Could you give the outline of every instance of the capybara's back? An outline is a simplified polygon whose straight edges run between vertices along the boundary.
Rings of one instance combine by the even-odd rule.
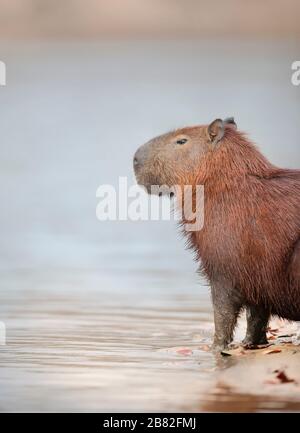
[[[192,244],[198,252],[204,272],[210,280],[217,279],[223,274],[242,290],[247,303],[265,306],[272,313],[291,320],[300,320],[300,246],[300,171],[292,171],[272,169],[268,173],[254,174],[243,178],[233,187],[227,189],[222,192],[222,199],[218,201],[216,192],[212,193],[215,198],[211,198],[210,194],[206,195],[207,200],[205,210],[205,224],[203,230],[190,235],[192,239]]]

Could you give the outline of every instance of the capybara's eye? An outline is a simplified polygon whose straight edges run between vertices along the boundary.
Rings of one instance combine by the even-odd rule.
[[[187,141],[187,139],[180,139],[176,141],[177,144],[182,145],[186,143]]]

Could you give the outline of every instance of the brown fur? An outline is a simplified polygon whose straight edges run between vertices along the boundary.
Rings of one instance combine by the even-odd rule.
[[[255,147],[239,132],[228,128],[223,142],[217,152],[207,154],[202,168],[195,179],[196,183],[203,183],[205,187],[205,222],[203,230],[189,233],[191,246],[196,250],[198,258],[202,263],[202,268],[209,281],[216,274],[222,273],[232,280],[243,291],[246,301],[257,305],[262,304],[270,309],[270,313],[294,320],[300,320],[300,287],[292,282],[287,270],[290,259],[300,235],[300,171],[277,169],[265,159]]]
[[[219,298],[220,287],[229,286],[226,293],[219,302],[226,302],[227,297],[237,298],[235,312],[239,312],[242,307],[249,306],[266,312],[265,327],[267,322],[267,316],[271,314],[292,320],[300,320],[300,170],[280,169],[271,164],[245,136],[229,124],[225,124],[224,134],[217,144],[211,142],[207,126],[184,128],[159,137],[144,145],[137,153],[140,165],[136,170],[137,180],[148,187],[152,183],[172,185],[177,184],[205,185],[205,217],[203,230],[195,232],[187,232],[190,247],[194,249],[201,264],[201,270],[213,287],[218,287],[212,297]],[[178,137],[188,137],[188,143],[176,148]],[[248,325],[253,324],[253,317],[249,317]]]

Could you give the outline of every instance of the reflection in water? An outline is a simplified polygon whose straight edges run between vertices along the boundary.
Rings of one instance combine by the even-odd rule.
[[[210,308],[205,295],[194,297],[191,293],[174,295],[167,293],[163,296],[158,293],[148,295],[147,299],[139,293],[132,293],[108,296],[102,293],[100,283],[98,291],[73,292],[69,289],[54,292],[33,290],[23,294],[19,292],[17,299],[11,299],[10,293],[5,293],[3,302],[6,306],[6,323],[9,331],[6,347],[1,347],[1,388],[0,407],[4,409],[53,410],[57,409],[98,410],[172,410],[185,410],[197,407],[199,392],[209,380],[209,370],[214,363],[212,355],[198,350],[191,356],[179,355],[171,346],[188,346],[192,349],[197,349],[200,343],[207,342],[211,335]],[[201,335],[201,321],[205,332]]]
[[[237,393],[229,389],[229,390],[225,388],[223,391],[211,394],[202,404],[199,409],[203,411],[212,412],[255,412],[259,411],[263,412],[276,411],[286,411],[290,412],[295,411],[300,411],[300,404],[299,399],[294,401],[289,398],[277,398],[271,395],[259,395],[253,394]]]
[[[272,45],[249,42],[240,43],[203,41],[162,43],[68,43],[36,45],[1,44],[1,51],[8,66],[8,84],[1,92],[1,147],[0,196],[3,206],[0,214],[1,254],[0,266],[1,278],[0,320],[6,323],[7,345],[0,347],[0,410],[85,410],[112,411],[149,410],[168,411],[286,409],[299,409],[294,396],[277,397],[277,388],[264,395],[225,389],[218,385],[219,375],[233,370],[235,362],[216,359],[207,349],[213,334],[212,313],[208,289],[195,273],[196,266],[172,222],[98,222],[95,216],[97,187],[102,183],[118,184],[118,176],[128,175],[132,179],[132,155],[139,145],[155,135],[177,126],[209,121],[217,117],[235,116],[240,127],[253,132],[253,138],[264,145],[264,152],[277,164],[298,167],[300,160],[298,145],[299,91],[290,85],[290,63],[298,51],[291,43]]]

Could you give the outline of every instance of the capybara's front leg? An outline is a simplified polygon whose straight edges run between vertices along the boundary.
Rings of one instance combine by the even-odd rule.
[[[212,285],[212,297],[214,313],[215,332],[213,346],[213,350],[220,351],[227,347],[232,342],[234,330],[241,307],[243,302],[238,293],[235,292],[233,288],[225,283],[214,282]]]
[[[246,336],[243,341],[243,345],[250,346],[267,344],[268,342],[266,337],[266,333],[270,314],[264,307],[251,305],[247,307],[246,313],[247,321],[247,327]]]

